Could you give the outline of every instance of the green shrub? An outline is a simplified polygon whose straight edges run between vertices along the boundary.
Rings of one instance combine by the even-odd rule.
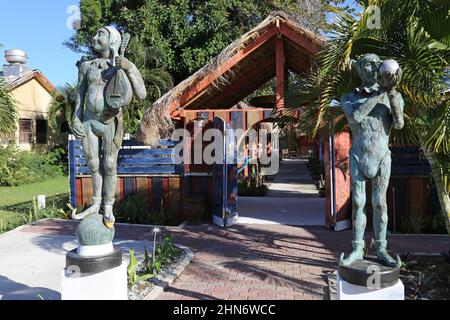
[[[35,152],[21,151],[15,143],[11,143],[5,147],[0,146],[0,186],[14,186],[32,183],[44,180],[44,179],[62,174],[63,171],[61,166],[56,166],[51,163],[54,154],[50,153],[43,155]]]
[[[116,202],[114,212],[116,212],[116,218],[117,222],[135,224],[165,225],[169,223],[168,214],[162,199],[160,206],[157,210],[152,212],[148,210],[145,198],[141,195],[132,195],[127,197],[122,201]]]
[[[252,167],[250,171],[250,175],[239,180],[238,183],[238,195],[243,196],[264,197],[268,193],[269,189],[264,183],[266,177],[257,170],[257,168]]]

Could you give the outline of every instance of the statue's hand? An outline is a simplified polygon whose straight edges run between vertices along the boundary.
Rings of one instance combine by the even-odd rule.
[[[386,92],[390,94],[393,90],[394,92],[397,85],[397,77],[396,75],[391,73],[387,73],[385,76],[386,78],[384,82],[384,86],[380,87]]]
[[[132,65],[130,61],[126,58],[121,56],[117,56],[115,59],[115,63],[117,67],[126,70],[130,70],[132,67]]]
[[[82,122],[77,118],[75,118],[73,122],[72,131],[76,138],[80,140],[84,138],[86,134]]]

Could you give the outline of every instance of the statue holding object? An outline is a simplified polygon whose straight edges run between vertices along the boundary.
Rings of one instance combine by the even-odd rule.
[[[124,53],[129,40],[129,34],[122,35],[115,27],[108,26],[99,29],[93,40],[93,51],[98,56],[94,59],[79,62],[78,95],[74,114],[72,131],[77,139],[81,139],[88,166],[92,173],[93,196],[91,206],[78,215],[74,211],[71,218],[81,220],[93,214],[98,214],[103,206],[103,223],[109,229],[113,228],[115,220],[113,212],[113,205],[115,201],[115,192],[117,181],[117,159],[123,136],[123,129],[122,108],[129,104],[134,96],[139,100],[145,99],[146,91],[143,79],[139,71],[134,64],[124,57]]]
[[[357,72],[362,82],[360,87],[345,95],[341,101],[341,105],[350,127],[352,135],[352,144],[349,157],[352,200],[352,216],[354,236],[352,243],[353,250],[346,259],[342,253],[339,265],[347,267],[358,261],[363,260],[365,243],[364,236],[367,218],[364,209],[366,202],[366,180],[370,179],[372,186],[373,226],[375,235],[376,255],[377,260],[385,265],[398,268],[401,263],[399,256],[396,260],[388,254],[386,237],[388,220],[386,198],[386,194],[391,173],[391,153],[388,146],[390,132],[392,128],[399,130],[404,127],[404,118],[403,114],[404,102],[401,94],[395,89],[401,78],[401,70],[396,60],[389,60],[381,61],[376,54],[365,54],[356,61],[352,61],[352,66]]]

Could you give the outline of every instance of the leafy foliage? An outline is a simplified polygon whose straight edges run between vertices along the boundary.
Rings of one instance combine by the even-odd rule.
[[[49,108],[49,124],[54,131],[59,131],[59,126],[61,121],[67,121],[70,129],[72,126],[72,122],[73,114],[77,97],[77,92],[78,88],[74,85],[67,84],[64,86],[58,88],[58,92],[53,95]]]
[[[81,0],[81,27],[77,32],[66,44],[73,49],[79,51],[85,51],[97,29],[104,25],[114,24],[137,37],[143,45],[163,51],[167,62],[167,69],[173,76],[177,84],[205,64],[239,36],[253,27],[264,19],[272,10],[284,10],[290,13],[299,22],[314,30],[326,29],[325,14],[325,4],[329,2],[338,3],[343,1],[305,0],[266,0],[262,1],[252,0],[211,0],[203,1],[183,0],[161,1],[154,0],[138,1],[114,0]]]
[[[139,224],[164,225],[170,222],[168,218],[168,214],[163,202],[162,200],[160,206],[156,211],[148,211],[145,198],[141,195],[133,195],[126,197],[126,199],[115,204],[115,212],[118,212],[116,217],[118,222],[126,223]]]
[[[292,110],[285,115],[286,119],[292,116],[302,101],[306,105],[300,111],[299,129],[312,137],[318,133],[319,129],[333,122],[335,131],[348,130],[347,124],[338,102],[345,93],[349,92],[360,84],[352,69],[350,61],[365,53],[376,53],[382,58],[392,58],[398,61],[403,71],[403,78],[398,88],[405,100],[405,126],[401,131],[392,131],[392,142],[399,144],[421,144],[431,164],[434,178],[439,190],[439,198],[448,229],[450,233],[450,215],[448,211],[450,206],[450,133],[450,118],[448,96],[445,92],[450,85],[443,80],[448,79],[450,55],[449,36],[449,24],[448,13],[450,9],[450,2],[443,0],[428,1],[424,0],[398,1],[391,0],[370,0],[361,2],[364,10],[356,17],[331,6],[335,27],[330,33],[326,48],[318,54],[314,72],[292,92],[292,101],[287,101]],[[382,16],[380,29],[368,27],[373,12],[367,9],[371,4],[380,7]]]
[[[238,181],[238,195],[242,196],[246,196],[263,197],[268,193],[269,189],[264,183],[265,177],[258,169],[255,165],[250,165],[250,172],[249,176],[243,178]]]
[[[132,248],[130,250],[130,261],[127,270],[129,282],[129,286],[131,287],[136,283],[140,281],[145,281],[156,277],[156,275],[160,273],[163,267],[174,260],[181,253],[181,249],[175,247],[172,235],[168,234],[167,233],[159,243],[153,242],[154,249],[151,257],[146,247],[144,245],[144,260],[141,266],[140,266]]]
[[[9,143],[6,147],[0,146],[0,186],[14,186],[41,181],[46,178],[56,176],[63,173],[62,165],[55,164],[55,157],[59,156],[53,152],[41,155],[35,152],[21,151],[15,143]],[[58,153],[61,151],[55,151]]]
[[[3,78],[0,76],[0,135],[6,135],[11,133],[15,131],[16,129],[17,113],[14,99],[11,95]]]

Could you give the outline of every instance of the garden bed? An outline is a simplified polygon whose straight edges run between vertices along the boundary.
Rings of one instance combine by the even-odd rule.
[[[176,246],[179,251],[167,264],[163,265],[159,273],[152,278],[151,279],[138,281],[129,289],[128,294],[129,300],[154,300],[183,272],[193,258],[193,253],[189,248],[181,246]],[[145,262],[142,262],[139,266],[138,273],[145,274]]]
[[[406,263],[406,267],[402,268],[400,275],[400,277],[405,287],[405,300],[450,300],[450,260],[448,255],[424,256],[413,255]]]

